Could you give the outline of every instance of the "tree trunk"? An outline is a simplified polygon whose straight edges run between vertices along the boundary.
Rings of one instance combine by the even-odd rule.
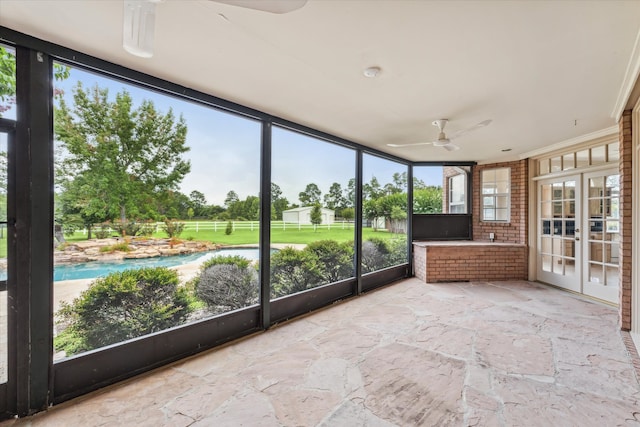
[[[90,240],[92,237],[92,225],[90,224],[88,225],[87,226],[87,240]]]
[[[126,220],[126,209],[124,205],[121,205],[120,208],[120,220],[123,225],[125,224]]]

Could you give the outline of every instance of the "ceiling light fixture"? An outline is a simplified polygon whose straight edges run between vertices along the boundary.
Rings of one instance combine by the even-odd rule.
[[[123,46],[125,50],[133,55],[145,58],[149,58],[153,56],[156,3],[158,3],[162,0],[124,0]]]
[[[374,67],[369,67],[364,70],[363,73],[365,77],[370,78],[374,78],[378,76],[381,72],[381,68],[376,66],[372,66]]]

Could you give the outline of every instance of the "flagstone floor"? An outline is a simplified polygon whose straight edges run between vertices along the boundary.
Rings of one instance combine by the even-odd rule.
[[[426,284],[416,279],[409,279],[276,327],[257,335],[58,406],[45,413],[23,419],[6,421],[1,426],[411,426],[640,426],[640,386],[630,357],[617,326],[617,309],[536,283],[517,282]]]

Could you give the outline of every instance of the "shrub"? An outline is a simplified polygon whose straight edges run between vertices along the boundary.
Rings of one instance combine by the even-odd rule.
[[[232,221],[228,221],[226,226],[225,233],[227,235],[228,235],[232,234],[233,230],[233,225]]]
[[[100,247],[99,251],[102,253],[112,253],[116,251],[125,252],[130,252],[131,249],[129,247],[127,242],[122,242],[113,245]]]
[[[387,240],[379,238],[371,238],[363,242],[362,251],[362,269],[363,273],[371,272],[395,265],[401,264],[407,262],[407,253],[406,240],[400,239]]]
[[[137,235],[140,236],[149,237],[153,235],[153,234],[156,230],[156,226],[154,222],[146,222],[141,224],[140,223],[140,228]]]
[[[212,258],[202,265],[200,275],[193,281],[196,296],[203,300],[212,312],[220,313],[249,306],[258,302],[259,290],[258,272],[247,259],[239,256],[222,256]]]
[[[322,272],[316,255],[309,251],[299,251],[291,247],[287,247],[273,254],[271,258],[271,293],[273,298],[295,293],[318,286],[323,283]]]
[[[179,286],[178,274],[174,271],[163,267],[116,272],[96,280],[77,298],[70,304],[64,303],[58,314],[57,326],[64,330],[53,340],[56,350],[65,351],[68,356],[155,332],[178,325],[184,322],[191,310],[190,304],[191,300],[186,289]]]
[[[390,252],[387,246],[385,240],[378,238],[371,238],[363,242],[362,247],[362,273],[368,273],[387,267],[387,257]]]
[[[185,223],[169,220],[165,220],[162,227],[169,237],[170,238],[178,237],[183,231],[185,226]]]
[[[319,269],[323,278],[326,283],[331,283],[354,276],[354,251],[352,242],[341,243],[331,240],[322,240],[310,243],[305,247],[304,251],[312,253],[317,258]]]
[[[110,225],[105,223],[103,223],[96,227],[96,228],[94,232],[95,237],[98,239],[104,239],[110,237],[112,231]]]
[[[118,222],[113,225],[115,229],[122,237],[131,236],[136,236],[141,228],[140,224],[133,221],[126,222]]]

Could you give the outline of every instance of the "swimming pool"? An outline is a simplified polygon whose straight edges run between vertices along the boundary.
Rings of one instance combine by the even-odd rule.
[[[192,263],[201,263],[216,256],[241,256],[250,260],[258,260],[260,251],[256,248],[226,248],[220,250],[183,255],[150,257],[152,258],[129,259],[105,262],[97,261],[83,263],[59,265],[54,267],[54,281],[72,280],[79,279],[87,279],[105,276],[113,272],[149,267],[172,267]],[[0,280],[6,280],[7,275],[6,271],[0,271]]]

